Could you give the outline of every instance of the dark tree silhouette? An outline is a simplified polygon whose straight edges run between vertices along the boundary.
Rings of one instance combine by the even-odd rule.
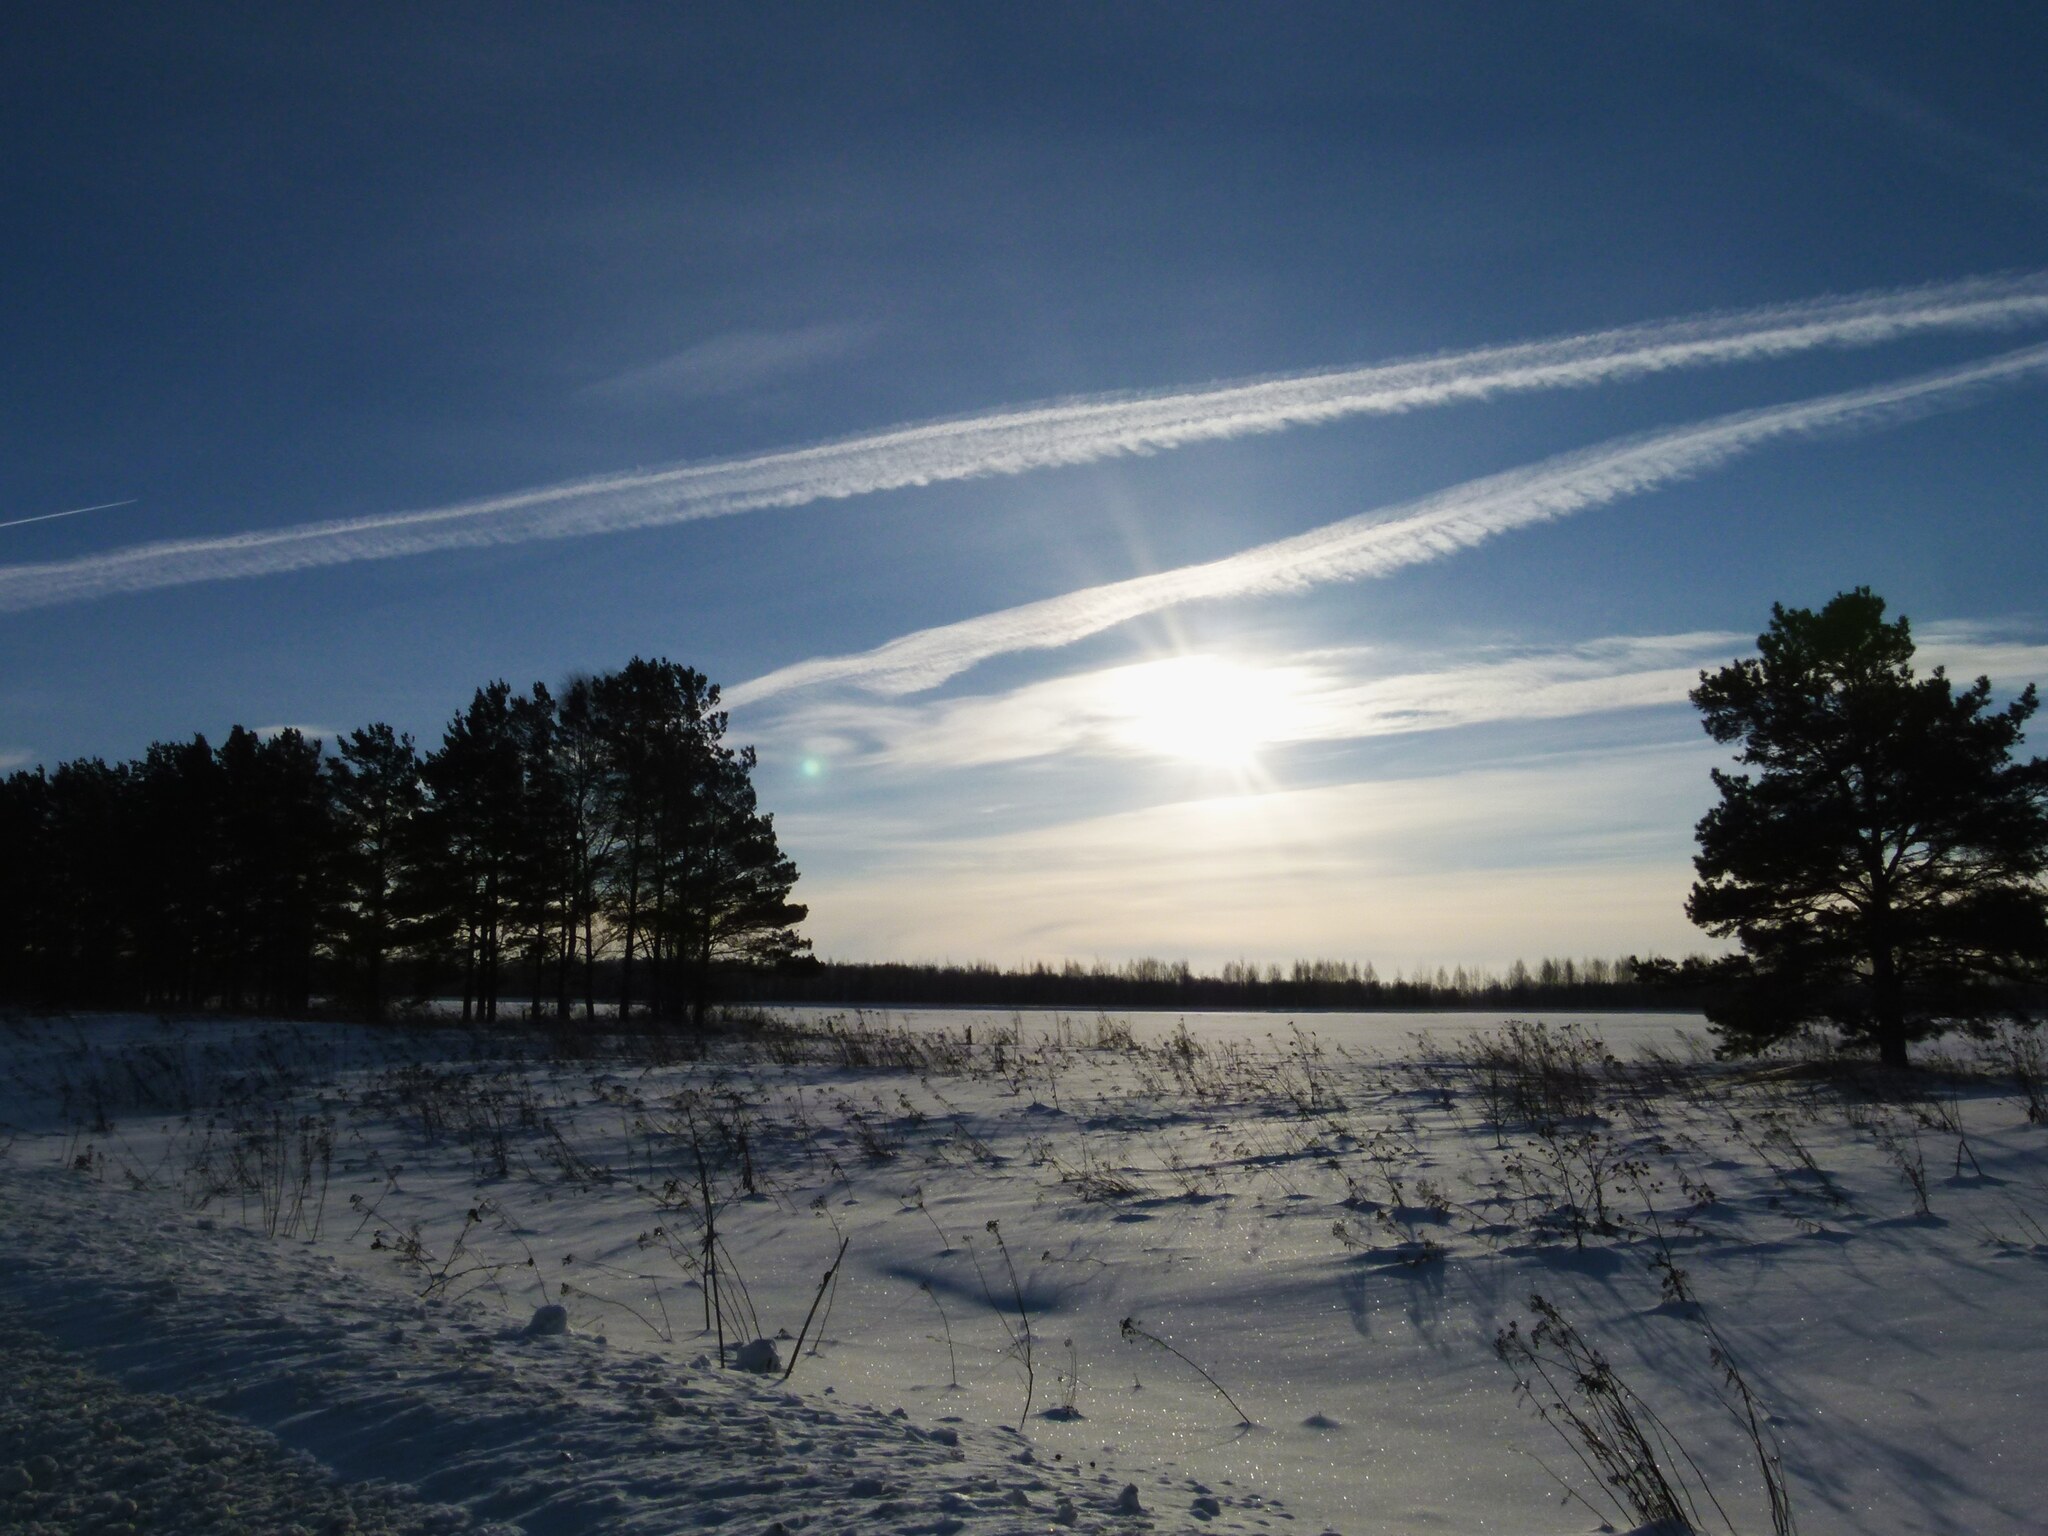
[[[793,957],[810,947],[792,931],[807,909],[787,901],[797,870],[778,850],[771,819],[758,813],[751,782],[754,754],[725,746],[726,714],[718,709],[719,690],[700,673],[668,661],[636,658],[619,672],[593,680],[592,699],[609,789],[610,911],[621,936],[621,1013],[629,1012],[639,997],[634,980],[644,967],[647,1009],[658,1018],[688,1010],[701,1023],[720,963],[764,963]]]
[[[792,958],[809,948],[792,930],[806,913],[787,899],[797,874],[753,800],[753,753],[726,747],[717,690],[699,672],[638,658],[616,673],[572,680],[559,701],[540,683],[518,695],[502,680],[481,688],[423,761],[408,738],[379,723],[347,734],[330,757],[294,729],[264,736],[236,726],[216,749],[202,737],[152,745],[139,761],[113,766],[91,759],[0,777],[0,1004],[308,1011],[317,993],[374,1018],[401,996],[423,1001],[459,975],[464,1020],[498,1020],[524,981],[526,1011],[568,1017],[574,991],[594,1017],[602,969],[616,956],[620,1011],[701,1018],[724,971]]]
[[[797,879],[796,867],[778,848],[771,817],[759,812],[751,778],[756,759],[752,747],[734,751],[720,742],[727,718],[722,711],[705,716],[697,781],[684,804],[686,819],[674,841],[675,872],[670,907],[670,946],[685,975],[692,1018],[700,1024],[712,997],[715,972],[722,963],[781,964],[811,947],[793,931],[808,909],[787,899]],[[708,697],[716,704],[715,686]]]
[[[2004,709],[1993,709],[1987,678],[1958,691],[1940,668],[1916,679],[1907,621],[1884,622],[1884,600],[1860,587],[1814,611],[1776,606],[1756,657],[1706,675],[1690,696],[1716,742],[1739,745],[1743,772],[1714,771],[1721,800],[1698,824],[1697,882],[1688,901],[1689,916],[1712,935],[1738,939],[1743,953],[1715,966],[1707,1011],[1728,1050],[1750,1053],[1810,1022],[1831,1022],[1853,1041],[1875,1045],[1885,1065],[1904,1067],[1909,1043],[2014,1010],[2015,984],[2039,977],[2048,958],[2048,906],[2041,879],[2048,862],[2048,762],[2012,758],[2038,701],[2031,685]]]
[[[512,901],[518,882],[521,853],[523,777],[510,686],[501,679],[477,690],[468,708],[449,722],[441,747],[426,757],[421,773],[431,796],[423,827],[425,905],[444,915],[458,942],[462,981],[463,1021],[497,1019],[505,952],[512,934]]]
[[[332,946],[342,971],[341,985],[367,1017],[382,1018],[389,1005],[389,963],[411,935],[404,893],[414,877],[412,823],[424,803],[419,760],[411,735],[396,733],[388,724],[376,723],[342,736],[327,767],[338,823]]]
[[[564,941],[572,835],[566,786],[563,779],[556,706],[546,687],[536,682],[528,695],[511,700],[510,723],[519,772],[518,797],[513,820],[509,896],[509,919],[526,962],[530,1014],[541,1015],[545,993],[558,974],[557,958]]]
[[[222,811],[217,878],[225,920],[224,1005],[233,1010],[247,1006],[303,1014],[312,997],[316,956],[332,909],[327,879],[339,837],[322,765],[321,743],[287,727],[266,740],[237,725],[218,749]]]
[[[596,678],[591,687],[594,729],[598,742],[604,813],[617,842],[604,906],[620,941],[619,1011],[628,1016],[637,1000],[637,964],[644,956],[653,962],[653,1011],[660,1013],[658,936],[661,901],[661,836],[667,787],[674,776],[668,767],[675,754],[672,738],[686,721],[677,668],[636,657],[619,671]]]
[[[97,758],[60,764],[48,780],[46,824],[51,852],[47,886],[51,936],[45,963],[50,1001],[118,1004],[127,998],[132,975],[124,815],[131,776],[124,767],[111,767]]]
[[[202,736],[185,743],[153,743],[142,760],[128,768],[123,820],[129,853],[123,888],[135,988],[147,1006],[170,1008],[200,1006],[210,997],[228,948],[222,929],[228,906],[220,868],[220,850],[227,809],[227,778],[221,762]]]
[[[59,990],[54,971],[54,956],[62,931],[62,917],[57,905],[61,865],[50,827],[50,782],[42,771],[17,771],[0,780],[0,870],[0,999],[40,1003],[52,1002]]]
[[[597,960],[610,935],[599,933],[603,888],[614,866],[613,853],[618,841],[609,814],[610,790],[595,680],[586,675],[570,680],[559,703],[555,743],[566,842],[561,870],[563,939],[558,964],[556,1010],[565,1019],[570,1013],[573,981],[580,977],[580,993],[587,1018],[595,1015]]]

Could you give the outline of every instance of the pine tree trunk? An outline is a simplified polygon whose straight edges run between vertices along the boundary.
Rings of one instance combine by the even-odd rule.
[[[640,868],[638,843],[629,843],[630,851],[627,870],[626,911],[619,994],[618,1018],[622,1027],[625,1023],[631,1009],[634,955],[638,934]]]
[[[666,1002],[663,983],[663,937],[666,927],[666,885],[657,864],[650,929],[652,937],[649,959],[650,980],[649,985],[651,1016],[657,1021],[663,1020]]]
[[[594,919],[590,906],[586,904],[584,918],[584,986],[586,1019],[595,1021],[594,971]]]
[[[566,912],[554,958],[555,968],[555,1009],[557,1018],[566,1021],[570,1015],[570,991],[572,970],[576,947],[573,915]]]
[[[1872,952],[1872,999],[1875,1022],[1874,1034],[1878,1044],[1880,1064],[1889,1069],[1904,1070],[1909,1067],[1904,1006],[1894,953],[1889,945],[1881,942]]]

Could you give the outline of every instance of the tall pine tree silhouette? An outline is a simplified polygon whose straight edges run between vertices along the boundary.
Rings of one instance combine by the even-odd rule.
[[[2048,962],[2048,762],[2013,758],[2038,701],[2031,684],[2001,710],[1985,677],[1959,691],[1939,667],[1922,679],[1910,666],[1915,648],[1905,618],[1886,623],[1884,600],[1862,587],[1836,597],[1818,612],[1776,606],[1756,657],[1704,675],[1691,697],[1715,741],[1738,746],[1743,772],[1714,772],[1720,802],[1698,823],[1698,874],[1687,911],[1709,933],[1738,940],[1743,954],[1717,966],[1708,1015],[1730,1049],[1754,1051],[1810,1022],[1829,1022],[1897,1068],[1908,1064],[1908,1044],[2015,1009],[2015,985],[2039,978]]]

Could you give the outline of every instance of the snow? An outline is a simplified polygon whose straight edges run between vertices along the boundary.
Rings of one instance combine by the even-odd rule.
[[[548,1303],[537,1307],[523,1332],[528,1337],[539,1337],[559,1335],[568,1332],[568,1310],[560,1304]]]
[[[2048,1407],[2048,1133],[1986,1053],[1959,1046],[1903,1093],[1819,1061],[1711,1064],[1672,1015],[1552,1022],[1545,1039],[1589,1041],[1587,1101],[1545,1128],[1518,1116],[1474,1064],[1494,1016],[1131,1017],[931,1013],[834,1019],[813,1010],[803,1031],[682,1051],[556,1052],[541,1035],[133,1018],[16,1021],[0,1031],[0,1339],[9,1372],[59,1399],[147,1403],[131,1489],[76,1436],[41,1450],[109,1505],[60,1508],[17,1451],[0,1448],[0,1523],[217,1530],[180,1445],[231,1444],[261,1510],[301,1497],[309,1530],[354,1499],[361,1528],[535,1532],[729,1530],[1575,1532],[1635,1526],[1517,1392],[1494,1338],[1546,1297],[1672,1431],[1739,1530],[1770,1529],[1759,1470],[1717,1358],[1736,1364],[1779,1448],[1802,1532],[1979,1532],[2029,1529],[2044,1489],[2035,1439]],[[706,1328],[706,1279],[716,1277],[726,1329]],[[706,1269],[703,1193],[716,1221]]]

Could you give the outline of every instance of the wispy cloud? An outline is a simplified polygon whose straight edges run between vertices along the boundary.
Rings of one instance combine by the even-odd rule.
[[[1372,648],[1326,648],[1275,657],[1171,656],[1042,679],[1000,693],[911,701],[834,694],[796,700],[753,731],[762,741],[827,759],[837,769],[960,770],[1053,757],[1126,759],[1175,755],[1157,731],[1157,700],[1182,695],[1237,700],[1227,720],[1259,748],[1359,740],[1513,722],[1546,721],[1684,704],[1702,673],[1755,650],[1749,634],[1711,632],[1603,637],[1564,647],[1508,651],[1498,647],[1405,670]],[[2005,691],[2048,678],[2048,644],[1992,636],[1974,625],[1938,624],[1916,628],[1920,674],[1938,665],[1963,682],[1985,674]]]
[[[1846,107],[1893,129],[1906,150],[1937,169],[1969,178],[1990,189],[2039,201],[2048,200],[2048,165],[2002,141],[1933,109],[1923,100],[1830,54],[1773,40],[1768,34],[1751,31],[1744,36],[1781,64],[1809,78]]]
[[[1826,49],[1805,46],[1781,22],[1799,18],[1797,7],[1765,8],[1740,20],[1716,14],[1713,8],[1681,5],[1656,8],[1655,20],[1695,36],[1703,36],[1745,54],[1753,52],[1812,83],[1850,111],[1889,128],[1899,147],[1935,168],[1976,181],[1985,188],[2038,201],[2048,199],[2048,163],[1931,107],[1926,101],[1847,62],[1844,50],[1832,40]]]
[[[927,690],[990,657],[1025,650],[1059,648],[1140,616],[1189,602],[1258,596],[1374,576],[1444,557],[1517,528],[1547,522],[1694,476],[1774,441],[1829,432],[1866,430],[1917,418],[1957,404],[1983,389],[2024,381],[2048,372],[2048,345],[2035,345],[1960,367],[1619,440],[1457,486],[1396,508],[1373,511],[1215,561],[1115,582],[905,635],[871,650],[798,662],[727,691],[734,708],[798,688],[840,682],[891,695]]]
[[[1780,357],[1818,348],[1870,346],[1922,331],[2003,329],[2048,319],[2048,273],[2036,272],[1715,315],[1394,363],[1162,393],[1100,397],[1001,411],[739,459],[599,477],[432,508],[188,540],[155,542],[65,561],[0,566],[0,611],[17,611],[112,595],[453,549],[597,534],[924,485],[1073,465],[1373,414],[1388,414],[1523,391],[1592,386],[1663,371]]]
[[[738,330],[713,336],[651,364],[631,369],[586,387],[581,393],[624,403],[649,403],[743,393],[856,353],[874,338],[876,326],[857,322],[830,322],[778,330]]]
[[[0,749],[0,773],[22,767],[35,760],[35,753],[24,749]]]
[[[1989,677],[1996,688],[2010,693],[2033,681],[2048,687],[2048,644],[2014,637],[2005,626],[1963,621],[1942,621],[1925,626],[1913,625],[1916,648],[1916,669],[1922,677],[1934,666],[1943,666],[1959,683],[1968,683],[1981,676]]]
[[[1275,658],[1167,657],[1036,681],[999,694],[908,702],[832,696],[798,703],[758,734],[836,759],[839,765],[915,770],[974,768],[1053,756],[1121,758],[1172,755],[1172,744],[1156,734],[1156,700],[1182,693],[1239,700],[1231,716],[1261,747],[1354,740],[1512,721],[1545,720],[1683,703],[1700,670],[1750,648],[1747,635],[1708,633],[1606,637],[1570,647],[1450,658],[1427,669],[1390,671],[1388,658],[1368,648],[1323,649]]]
[[[1964,126],[1935,111],[1916,98],[1884,82],[1820,55],[1800,54],[1795,63],[1846,104],[1896,127],[1917,156],[1938,168],[1961,174],[1994,190],[2018,195],[2035,202],[2048,201],[2048,165],[1992,137]]]
[[[333,743],[342,733],[329,726],[314,724],[290,723],[274,723],[252,727],[253,734],[264,740],[271,740],[288,732],[295,732],[309,741],[316,740]]]

